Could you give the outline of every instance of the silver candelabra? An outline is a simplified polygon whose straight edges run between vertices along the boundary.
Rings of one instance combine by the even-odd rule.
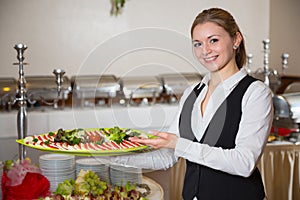
[[[24,68],[23,66],[27,64],[25,63],[24,62],[24,52],[27,48],[27,46],[23,44],[17,44],[13,47],[17,50],[17,58],[19,62],[13,64],[19,66],[19,77],[17,83],[18,88],[17,91],[16,97],[14,99],[12,103],[18,102],[19,109],[17,115],[17,121],[18,139],[22,139],[26,137],[27,135],[27,101],[29,100],[27,96],[26,83],[24,72]],[[57,99],[54,99],[53,105],[55,102],[56,104],[59,99],[61,91],[61,87],[63,82],[63,76],[65,73],[65,71],[61,69],[55,69],[53,72],[56,78],[57,90]],[[19,144],[19,157],[20,161],[23,161],[26,156],[25,146],[21,144]]]

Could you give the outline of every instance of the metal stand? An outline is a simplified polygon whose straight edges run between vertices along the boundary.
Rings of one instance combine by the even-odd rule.
[[[253,54],[248,54],[247,57],[247,61],[246,70],[248,74],[251,74],[252,65],[253,61]]]
[[[17,82],[18,88],[17,92],[16,101],[18,102],[19,108],[17,116],[17,121],[18,139],[26,138],[27,134],[27,113],[26,109],[27,105],[27,99],[26,82],[24,74],[23,63],[24,58],[23,56],[24,52],[27,48],[27,46],[22,44],[16,44],[14,48],[16,49],[18,53],[17,57],[19,61],[18,66],[19,64],[19,77]],[[20,161],[24,161],[23,160],[26,156],[25,146],[19,144],[19,157]]]
[[[270,81],[269,76],[270,72],[269,67],[269,53],[270,45],[270,41],[271,40],[267,39],[263,41],[264,47],[264,63],[263,61],[264,67],[264,77],[265,77],[264,81],[266,85],[270,86]]]
[[[27,99],[26,81],[25,79],[23,66],[27,63],[23,63],[24,59],[23,55],[25,50],[27,49],[27,46],[23,44],[16,44],[14,48],[17,50],[17,57],[19,61],[18,63],[14,63],[14,65],[18,65],[19,67],[19,77],[17,82],[18,88],[16,96],[13,103],[18,102],[19,109],[18,112],[17,117],[17,121],[18,139],[22,139],[26,137],[27,135],[27,105],[28,97]],[[54,100],[54,103],[57,103],[59,99],[61,91],[61,87],[63,80],[63,76],[65,73],[65,71],[61,69],[56,69],[52,72],[54,73],[56,77],[57,89],[58,94],[57,99]],[[19,144],[19,157],[20,161],[23,161],[26,156],[26,152],[25,148],[26,147],[21,144]]]

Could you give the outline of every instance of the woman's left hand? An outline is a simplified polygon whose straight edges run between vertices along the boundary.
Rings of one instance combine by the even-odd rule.
[[[165,132],[153,131],[152,134],[158,137],[154,138],[150,138],[152,139],[144,138],[140,138],[134,137],[130,138],[130,141],[137,142],[145,145],[150,146],[156,149],[161,148],[168,148],[175,149],[176,144],[178,139],[177,135],[171,133]]]

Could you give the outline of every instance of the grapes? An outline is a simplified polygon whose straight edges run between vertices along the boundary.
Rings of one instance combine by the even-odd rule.
[[[87,170],[85,174],[84,175],[84,180],[87,185],[88,186],[84,187],[90,191],[88,192],[94,196],[97,196],[102,195],[107,188],[107,183],[100,180],[98,176],[93,171]]]
[[[114,186],[108,185],[108,183],[104,181],[101,181],[97,175],[93,171],[87,170],[88,171],[81,170],[78,175],[74,184],[74,180],[70,180],[70,182],[68,182],[68,185],[70,185],[71,189],[70,191],[72,192],[72,188],[74,188],[74,195],[77,195],[85,197],[105,199],[130,199],[145,200],[145,198],[142,198],[142,193],[141,193],[134,189],[136,189],[136,185],[129,182],[127,182],[125,186],[117,186],[119,185]],[[58,194],[60,193],[55,193]]]

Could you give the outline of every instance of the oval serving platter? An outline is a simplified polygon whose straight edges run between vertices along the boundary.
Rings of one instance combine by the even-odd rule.
[[[94,128],[82,129],[64,130],[65,135],[61,136],[58,142],[58,133],[62,131],[62,129],[54,132],[50,132],[42,134],[36,135],[28,136],[23,139],[16,140],[17,143],[24,145],[28,147],[43,151],[51,152],[54,153],[69,154],[81,156],[112,156],[136,153],[139,153],[152,148],[150,147],[136,142],[132,142],[127,139],[130,137],[136,136],[141,137],[152,138],[156,136],[137,130],[133,129],[123,128],[113,127],[115,128]],[[119,131],[124,137],[124,133],[127,135],[122,139],[118,138],[112,137],[109,135]],[[80,138],[80,141],[77,139]]]

